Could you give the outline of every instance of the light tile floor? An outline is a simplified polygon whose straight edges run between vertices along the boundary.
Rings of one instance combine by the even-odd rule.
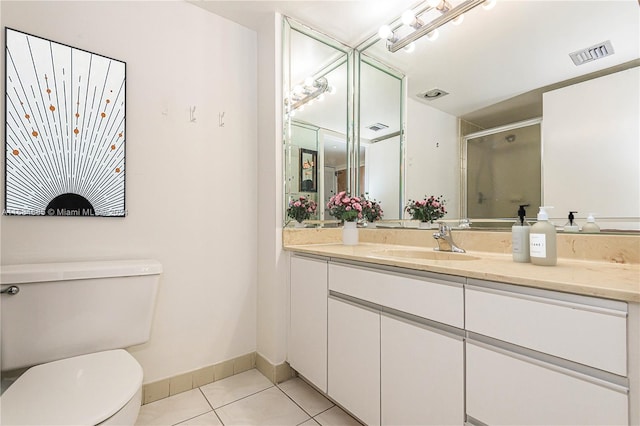
[[[262,425],[295,426],[299,425],[346,426],[361,426],[360,423],[299,378],[294,378],[275,386],[257,370],[253,369],[207,385],[142,406],[135,425],[198,425],[202,426],[215,425]]]

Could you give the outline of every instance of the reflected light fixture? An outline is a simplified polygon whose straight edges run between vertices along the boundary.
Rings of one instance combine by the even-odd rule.
[[[401,38],[396,35],[396,30],[392,29],[389,25],[383,25],[378,32],[379,38],[387,40],[387,47],[390,52],[395,52],[403,48],[407,51],[414,50],[408,46],[420,38],[426,35],[429,40],[434,41],[438,36],[438,28],[451,21],[457,25],[461,23],[464,18],[463,14],[480,5],[489,10],[495,6],[496,0],[465,0],[453,8],[449,0],[425,0],[428,7],[419,13],[415,13],[410,10],[403,13],[401,19],[403,24],[413,29],[410,33]],[[441,14],[429,22],[423,22],[418,15],[421,13],[435,9]]]
[[[335,87],[328,84],[326,77],[320,77],[314,80],[312,77],[305,78],[304,85],[296,85],[287,97],[285,97],[285,105],[290,117],[294,116],[296,111],[303,111],[305,105],[312,105],[315,100],[321,101],[325,98],[325,93],[333,94],[337,93]]]

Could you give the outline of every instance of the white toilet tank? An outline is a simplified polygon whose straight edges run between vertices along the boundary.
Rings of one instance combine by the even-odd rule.
[[[20,288],[16,294],[2,294],[1,325],[1,371],[11,370],[84,354],[111,349],[124,348],[149,341],[157,290],[162,267],[156,260],[125,260],[63,263],[5,265],[1,267],[0,283],[3,291],[12,286]]]

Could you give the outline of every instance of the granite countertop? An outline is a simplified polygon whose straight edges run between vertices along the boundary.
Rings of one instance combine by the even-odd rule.
[[[640,302],[640,264],[624,264],[559,258],[557,266],[539,266],[528,263],[520,263],[512,262],[512,255],[492,252],[467,251],[466,255],[476,257],[472,260],[453,260],[457,254],[435,252],[430,248],[389,244],[364,242],[354,246],[346,246],[340,243],[310,244],[285,244],[284,249],[292,252],[312,254],[331,258],[358,261],[374,264],[401,267],[405,268],[500,282],[631,302]]]

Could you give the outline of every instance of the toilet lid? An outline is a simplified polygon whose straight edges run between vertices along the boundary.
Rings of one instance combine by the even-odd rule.
[[[8,425],[96,425],[116,413],[136,394],[142,383],[143,372],[138,362],[126,351],[119,349],[74,357],[32,367],[17,379],[1,396],[1,423]]]

